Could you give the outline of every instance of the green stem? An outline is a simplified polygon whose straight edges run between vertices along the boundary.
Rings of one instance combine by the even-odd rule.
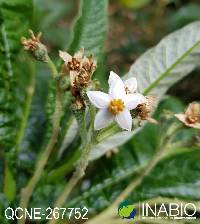
[[[121,130],[118,125],[114,124],[111,124],[111,125],[98,133],[97,138],[97,142],[101,142],[108,138],[108,137],[112,136],[117,133]]]
[[[85,108],[81,108],[83,109],[73,110],[73,112],[78,124],[80,135],[83,148],[87,143],[87,131],[85,117]]]
[[[51,136],[46,148],[41,154],[37,162],[35,171],[32,177],[28,183],[26,187],[21,190],[21,196],[20,207],[24,209],[25,208],[27,208],[32,194],[36,185],[40,179],[43,172],[45,166],[54,147],[57,141],[57,139],[60,127],[60,122],[62,114],[62,99],[63,93],[59,86],[57,82],[56,89],[55,109],[53,117],[53,124]],[[53,77],[57,76],[58,74],[56,69],[52,61],[48,58],[47,64],[51,70],[53,74]],[[24,224],[26,220],[23,218],[17,223],[21,224]]]
[[[90,106],[89,104],[90,119],[90,123],[89,132],[91,131],[92,132],[87,134],[87,133],[86,129],[85,132],[83,136],[81,137],[85,136],[86,140],[84,139],[82,139],[82,146],[83,144],[82,154],[78,162],[75,170],[72,176],[69,181],[65,187],[63,192],[61,194],[57,199],[54,205],[54,207],[62,207],[65,202],[68,198],[70,194],[74,188],[80,180],[85,174],[85,171],[88,165],[89,161],[89,155],[93,145],[96,140],[95,135],[96,134],[94,130],[93,129],[94,120],[95,116],[95,111],[91,104]],[[79,119],[78,121],[79,125],[83,125],[84,122],[85,124],[85,113],[82,113],[82,117],[79,113]],[[53,219],[49,221],[48,224],[55,224],[59,221],[58,220],[51,218]],[[79,130],[82,132],[83,132],[83,130]],[[87,144],[84,146],[85,142]],[[81,118],[83,119],[81,121],[80,117]],[[84,123],[84,127],[85,129],[85,125]]]
[[[48,55],[47,54],[46,61],[46,62],[48,66],[52,73],[53,78],[57,78],[59,74],[58,73],[57,69],[55,65],[52,61]]]
[[[6,197],[9,201],[13,201],[15,199],[16,193],[16,185],[14,176],[12,170],[12,166],[11,168],[9,158],[5,157],[4,176],[4,186],[3,191]]]
[[[30,112],[32,102],[33,94],[34,96],[35,86],[35,66],[33,62],[29,59],[30,73],[30,80],[29,84],[27,88],[27,93],[26,100],[24,108],[24,111],[21,123],[21,126],[20,126],[16,142],[16,149],[18,153],[20,149],[20,144],[23,138],[26,126]]]
[[[91,121],[90,124],[89,131],[92,136],[92,133],[94,133],[94,121],[96,113],[96,111],[95,107],[91,104],[89,104],[89,106],[90,120]]]

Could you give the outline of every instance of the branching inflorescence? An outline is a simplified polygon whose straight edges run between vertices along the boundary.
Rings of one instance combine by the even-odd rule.
[[[63,104],[63,96],[65,92],[70,92],[72,97],[71,108],[79,127],[79,132],[81,139],[81,151],[79,159],[75,165],[75,169],[71,177],[67,183],[63,191],[54,203],[54,207],[61,207],[65,203],[73,189],[84,175],[89,162],[89,156],[93,147],[106,136],[111,136],[123,130],[130,132],[141,125],[142,120],[155,124],[159,123],[150,115],[156,103],[156,96],[145,96],[137,91],[137,81],[135,77],[130,78],[124,81],[115,73],[111,71],[109,76],[108,83],[109,87],[108,94],[101,91],[99,86],[92,77],[97,67],[97,63],[92,54],[88,56],[84,56],[84,49],[82,48],[72,56],[68,53],[63,51],[59,51],[59,56],[64,62],[59,72],[47,53],[47,47],[40,41],[41,37],[41,32],[36,36],[30,30],[30,39],[22,37],[21,41],[25,50],[29,52],[38,60],[45,62],[52,72],[56,86],[55,109],[52,124],[52,131],[51,136],[47,145],[38,159],[33,176],[28,183],[26,187],[21,190],[21,207],[25,209],[28,205],[31,197],[36,185],[40,179],[46,165],[55,146],[61,126],[61,118],[65,111]],[[193,103],[189,105],[185,114],[175,114],[176,117],[190,127],[199,128],[199,104]],[[57,222],[54,218],[48,222],[52,224]],[[24,224],[26,220],[22,219],[18,223]],[[99,110],[95,111],[97,107]]]
[[[75,186],[83,175],[88,164],[90,151],[102,133],[97,132],[116,121],[120,128],[128,131],[132,130],[133,119],[142,120],[149,120],[149,110],[151,102],[148,98],[137,92],[137,82],[136,78],[127,79],[124,83],[119,76],[111,71],[108,82],[109,86],[109,93],[107,94],[99,91],[99,85],[96,85],[96,81],[92,81],[92,76],[96,69],[97,64],[92,55],[86,56],[84,54],[84,49],[82,48],[72,56],[68,53],[63,51],[59,51],[59,56],[64,62],[60,72],[58,72],[56,67],[48,55],[47,47],[41,42],[41,32],[36,37],[33,32],[30,30],[30,37],[29,39],[22,37],[21,41],[25,50],[29,52],[38,60],[45,62],[52,72],[56,85],[55,110],[52,123],[53,123],[52,134],[46,147],[43,151],[37,162],[34,175],[30,180],[25,188],[22,189],[21,196],[21,207],[23,208],[27,207],[32,194],[37,183],[40,179],[43,171],[56,144],[60,126],[61,117],[64,112],[64,109],[62,105],[62,99],[65,91],[70,91],[72,96],[71,108],[77,120],[82,141],[82,152],[79,160],[77,163],[74,173],[69,181],[66,185],[64,191],[60,196],[55,203],[55,206],[62,206],[67,199],[74,186]],[[90,121],[89,130],[87,130],[88,126],[85,119],[87,111],[86,107],[89,107]],[[25,220],[20,220],[20,224],[24,224]],[[95,107],[101,109],[96,113]],[[62,85],[61,86],[61,81],[66,84]],[[53,223],[57,221],[52,221],[49,223]]]

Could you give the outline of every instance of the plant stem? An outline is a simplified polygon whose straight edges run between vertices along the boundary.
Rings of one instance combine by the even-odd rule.
[[[13,201],[15,199],[16,193],[16,187],[15,178],[12,171],[13,171],[11,166],[10,168],[9,158],[6,158],[5,156],[5,163],[4,168],[5,166],[4,170],[5,168],[4,175],[4,180],[3,191],[6,197],[9,201]]]
[[[70,194],[73,189],[77,184],[81,178],[85,175],[85,171],[88,165],[88,159],[90,151],[92,147],[92,144],[88,144],[83,150],[82,155],[76,167],[76,169],[73,174],[69,181],[65,187],[64,190],[60,196],[59,196],[54,205],[54,209],[56,207],[61,208],[65,202],[68,198]],[[54,224],[58,222],[58,220],[52,218],[48,223],[49,224]]]
[[[55,109],[53,117],[53,124],[51,136],[46,148],[41,154],[37,162],[35,171],[32,177],[28,183],[26,187],[21,190],[21,196],[20,207],[24,209],[25,208],[27,208],[32,194],[36,185],[40,179],[41,176],[43,172],[45,166],[54,147],[57,141],[58,133],[59,133],[60,123],[62,112],[62,99],[63,93],[61,89],[60,88],[58,83],[56,83],[56,94],[55,105]],[[47,64],[53,73],[53,77],[56,77],[58,74],[56,69],[52,61],[48,57]],[[26,219],[22,218],[18,223],[20,224],[24,224]]]
[[[56,67],[48,55],[47,54],[46,62],[48,66],[52,73],[53,78],[59,77],[57,76],[59,75]]]
[[[27,93],[26,100],[24,108],[24,111],[20,128],[17,136],[16,145],[16,151],[19,152],[20,148],[20,144],[23,138],[27,122],[28,122],[29,115],[31,107],[33,95],[35,90],[35,66],[33,62],[29,59],[30,75],[30,79],[29,84],[27,88]]]
[[[65,202],[68,198],[70,194],[73,189],[77,184],[81,178],[85,175],[85,171],[88,165],[89,161],[89,155],[96,138],[96,133],[93,129],[95,114],[96,111],[92,105],[89,105],[90,119],[90,124],[89,131],[88,133],[86,129],[85,114],[85,110],[81,111],[79,110],[74,113],[77,119],[81,135],[83,148],[82,150],[82,154],[78,162],[75,170],[72,176],[69,181],[65,187],[63,192],[61,194],[57,199],[54,205],[54,209],[56,207],[61,208]],[[59,221],[53,218],[47,223],[50,224],[54,224],[58,222]]]
[[[103,222],[103,221],[107,222],[110,219],[114,218],[114,217],[116,214],[116,209],[121,202],[122,201],[141,184],[145,177],[149,175],[149,174],[158,163],[159,162],[166,156],[169,149],[169,145],[170,139],[167,139],[167,143],[166,141],[156,153],[153,157],[147,164],[143,170],[138,177],[135,178],[127,187],[114,201],[107,209],[98,215],[86,222],[86,224],[99,224]]]
[[[73,110],[73,113],[77,121],[79,129],[82,144],[83,148],[87,143],[88,139],[87,134],[86,122],[85,117],[85,108],[81,108],[83,109]]]

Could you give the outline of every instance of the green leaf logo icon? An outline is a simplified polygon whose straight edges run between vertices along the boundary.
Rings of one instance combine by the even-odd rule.
[[[124,201],[119,205],[118,210],[118,215],[123,219],[134,219],[135,215],[136,215],[136,211],[135,206],[128,202],[129,201]]]

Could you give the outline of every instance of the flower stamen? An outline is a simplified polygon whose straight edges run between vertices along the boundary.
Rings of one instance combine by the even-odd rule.
[[[124,102],[120,99],[115,99],[111,100],[111,101],[108,107],[108,110],[111,114],[116,115],[123,111],[125,107]]]
[[[72,60],[68,62],[68,64],[67,65],[69,70],[74,71],[79,71],[80,67],[80,60],[79,62],[76,58],[72,57]]]
[[[200,121],[200,117],[198,116],[194,116],[190,115],[186,117],[187,122],[191,124],[193,124]]]

